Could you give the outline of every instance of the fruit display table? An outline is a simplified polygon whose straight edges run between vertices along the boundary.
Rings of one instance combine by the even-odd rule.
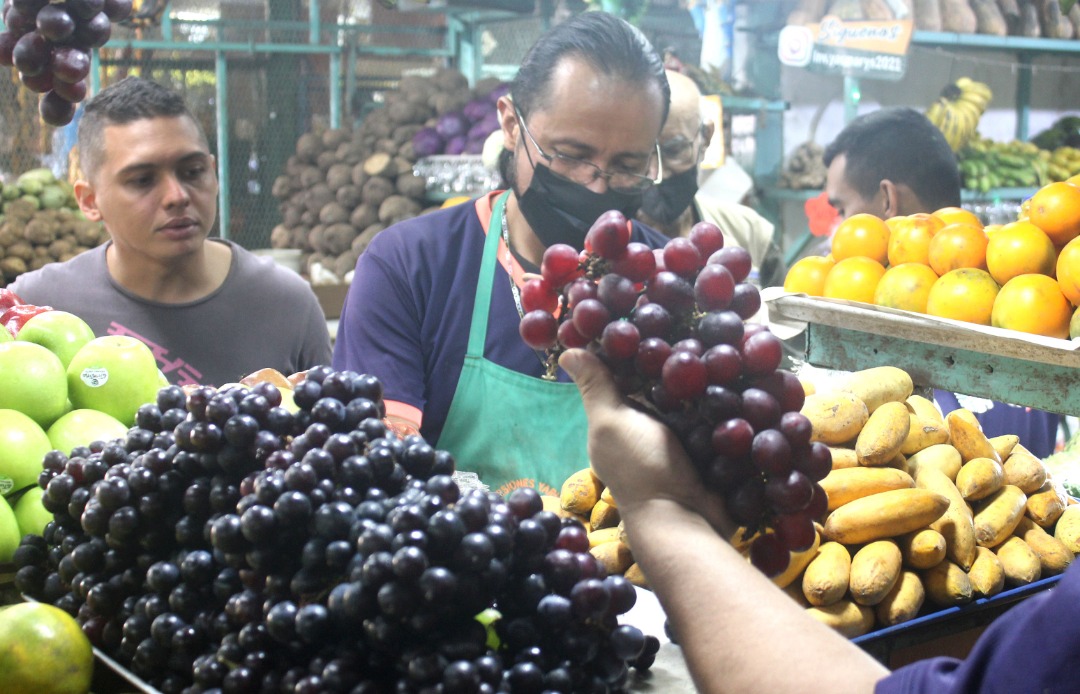
[[[784,293],[777,287],[763,292],[771,322],[777,324],[777,331],[783,338],[805,325],[807,362],[815,366],[851,371],[887,364],[906,370],[917,385],[934,387],[1070,415],[1080,413],[1080,342],[1042,337],[853,302]]]

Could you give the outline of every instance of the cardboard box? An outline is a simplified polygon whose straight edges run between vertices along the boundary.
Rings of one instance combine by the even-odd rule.
[[[340,316],[345,297],[350,286],[346,284],[336,284],[334,285],[313,285],[312,288],[327,319],[336,319]]]

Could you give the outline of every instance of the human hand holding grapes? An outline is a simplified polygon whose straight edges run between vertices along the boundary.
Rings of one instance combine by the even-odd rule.
[[[602,213],[585,236],[584,252],[558,243],[545,250],[540,278],[527,281],[521,291],[523,315],[518,332],[531,348],[548,352],[548,372],[553,375],[558,357],[568,349],[586,348],[607,366],[618,392],[668,427],[697,474],[684,480],[690,488],[703,487],[721,498],[733,524],[747,529],[752,563],[771,577],[786,569],[790,554],[810,547],[817,535],[814,522],[821,520],[828,503],[818,482],[831,470],[831,454],[824,444],[810,441],[811,422],[799,412],[806,396],[796,375],[781,369],[782,342],[761,324],[744,323],[762,307],[758,288],[746,281],[752,267],[746,249],[724,246],[723,232],[707,221],[694,225],[688,237],[671,239],[661,251],[631,241],[631,223],[618,211]]]

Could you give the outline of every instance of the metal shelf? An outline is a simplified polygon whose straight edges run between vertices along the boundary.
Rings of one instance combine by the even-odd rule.
[[[985,192],[965,189],[961,194],[961,199],[965,202],[1001,200],[1023,200],[1033,195],[1039,188],[993,188]]]
[[[982,34],[962,34],[941,32],[914,31],[912,37],[913,44],[951,48],[959,48],[1013,52],[1056,53],[1080,53],[1080,40],[1068,40],[1044,38],[1032,38],[1013,36],[1000,37]]]

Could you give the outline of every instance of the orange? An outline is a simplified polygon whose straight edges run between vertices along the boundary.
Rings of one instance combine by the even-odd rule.
[[[1073,312],[1072,307],[1053,278],[1040,274],[1025,274],[1015,277],[1002,286],[994,302],[991,320],[993,326],[1028,333],[1064,339],[1069,337],[1070,322]]]
[[[946,207],[933,212],[932,216],[938,219],[946,226],[956,223],[965,223],[977,226],[982,227],[982,223],[978,216],[972,212],[959,207]]]
[[[880,280],[876,288],[873,303],[880,306],[921,313],[925,313],[930,291],[938,277],[928,265],[913,262],[893,266],[887,270]]]
[[[885,272],[884,266],[876,260],[862,256],[855,256],[838,261],[828,273],[823,288],[822,297],[844,299],[866,303],[873,303],[876,286]]]
[[[929,246],[929,263],[933,270],[940,276],[958,268],[976,268],[985,269],[987,238],[981,227],[965,223],[955,223],[942,228],[931,240]]]
[[[1080,239],[1075,239],[1064,246],[1059,253],[1056,264],[1056,278],[1063,293],[1073,305],[1080,306]]]
[[[839,226],[834,234],[832,242],[832,256],[838,261],[857,256],[864,256],[875,260],[884,265],[888,260],[889,228],[882,219],[866,213],[860,213],[845,219]]]
[[[89,691],[93,672],[94,656],[90,642],[75,619],[62,610],[46,603],[28,603],[17,604],[0,609],[0,671],[3,675],[3,690],[8,693],[53,692],[57,694],[77,693]]]
[[[960,268],[942,275],[931,288],[927,302],[926,313],[930,315],[985,325],[990,325],[994,302],[1000,288],[987,271],[975,268]]]
[[[1031,222],[1022,222],[1018,221],[1006,225],[989,235],[986,253],[986,266],[992,277],[1000,284],[1004,284],[1016,276],[1034,273],[1048,275],[1053,275],[1057,253],[1053,244],[1047,235]]]
[[[929,247],[931,239],[943,226],[939,220],[927,214],[916,214],[905,217],[895,217],[889,220],[891,232],[888,249],[888,261],[890,265],[898,265],[911,262],[921,263],[925,265],[929,265]]]
[[[836,263],[831,258],[820,256],[808,256],[797,261],[789,270],[785,278],[784,287],[785,291],[796,293],[804,293],[810,296],[821,296],[827,274]]]
[[[1075,186],[1080,186],[1080,174],[1076,174],[1065,180],[1065,182],[1071,184]]]
[[[1030,221],[1044,231],[1056,246],[1061,247],[1080,234],[1080,188],[1065,182],[1050,183],[1040,189],[1030,198],[1029,217]]]

